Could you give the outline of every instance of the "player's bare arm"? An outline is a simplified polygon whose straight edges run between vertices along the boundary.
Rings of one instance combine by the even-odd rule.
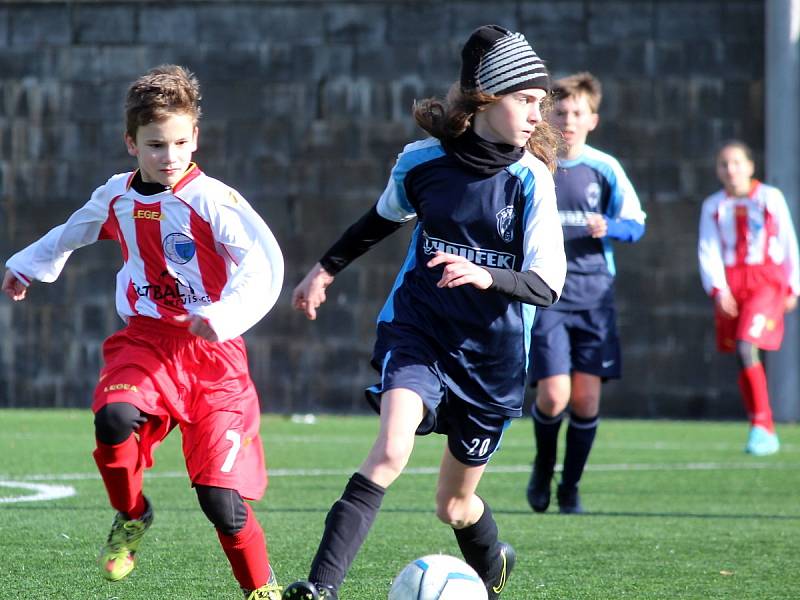
[[[491,274],[487,271],[471,262],[465,258],[457,255],[442,252],[438,252],[426,265],[431,268],[445,264],[441,278],[437,284],[438,288],[451,288],[469,284],[481,290],[486,290],[492,285],[493,281]]]
[[[798,295],[791,294],[786,298],[785,305],[785,312],[788,313],[792,311],[797,307],[798,301]]]
[[[295,309],[304,313],[309,320],[316,320],[316,311],[326,300],[326,289],[334,280],[334,276],[327,272],[320,263],[316,263],[309,271],[304,278],[295,288],[292,295],[292,304]]]
[[[10,270],[6,270],[2,284],[2,291],[10,298],[15,301],[20,301],[26,298],[27,288]]]

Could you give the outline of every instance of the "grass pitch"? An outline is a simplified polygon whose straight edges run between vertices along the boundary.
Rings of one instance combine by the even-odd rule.
[[[532,514],[524,494],[533,455],[530,419],[520,419],[507,431],[501,451],[494,456],[479,491],[491,505],[504,539],[515,545],[519,558],[503,600],[732,599],[770,600],[800,598],[800,426],[779,427],[783,450],[773,457],[755,458],[744,455],[745,424],[603,420],[581,489],[587,515]],[[200,511],[184,470],[178,430],[156,451],[156,467],[146,475],[145,490],[155,507],[155,523],[141,544],[136,571],[124,581],[112,584],[101,579],[95,560],[113,517],[92,459],[93,429],[90,411],[52,411],[0,410],[0,598],[137,600],[142,599],[236,599],[241,597],[213,530]],[[294,423],[284,417],[264,416],[262,432],[270,471],[268,494],[253,506],[267,533],[271,559],[282,584],[305,576],[322,531],[325,515],[368,450],[378,427],[376,417],[320,417],[315,424]],[[460,555],[453,534],[433,516],[435,483],[444,437],[419,438],[409,469],[390,489],[378,518],[341,591],[343,600],[379,600],[386,597],[392,578],[412,558],[436,552]]]

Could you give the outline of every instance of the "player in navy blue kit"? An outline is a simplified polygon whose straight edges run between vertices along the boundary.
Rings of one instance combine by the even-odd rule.
[[[613,285],[615,270],[611,241],[635,242],[643,235],[645,216],[633,187],[616,159],[587,145],[586,137],[598,124],[598,110],[602,95],[601,84],[591,74],[583,72],[555,81],[553,87],[555,106],[549,121],[562,132],[566,144],[560,152],[555,178],[558,209],[563,229],[568,264],[566,281],[561,298],[556,305],[537,314],[532,334],[531,379],[538,389],[532,412],[537,453],[527,491],[527,499],[535,512],[545,512],[550,503],[559,431],[567,405],[570,412],[561,482],[556,490],[560,513],[579,513],[583,511],[578,492],[578,485],[592,447],[597,429],[602,381],[621,376],[621,357],[617,332]]]
[[[510,544],[499,541],[497,526],[487,503],[475,493],[483,472],[511,419],[520,416],[525,386],[529,336],[535,306],[549,306],[560,296],[566,264],[550,167],[555,167],[557,134],[542,120],[541,103],[548,96],[549,76],[544,65],[522,35],[491,24],[475,30],[463,48],[461,78],[444,101],[429,98],[416,104],[415,119],[433,137],[407,145],[394,166],[387,186],[376,205],[346,231],[294,290],[293,305],[313,320],[335,275],[354,259],[415,216],[417,221],[407,256],[379,318],[372,364],[381,374],[381,383],[368,390],[368,397],[380,413],[380,431],[372,449],[327,515],[323,537],[311,566],[308,582],[295,582],[284,591],[284,599],[337,598],[340,585],[374,521],[387,487],[401,474],[411,454],[416,434],[439,433],[447,436],[436,494],[437,518],[452,527],[465,560],[480,574],[492,599],[498,598],[516,559]]]

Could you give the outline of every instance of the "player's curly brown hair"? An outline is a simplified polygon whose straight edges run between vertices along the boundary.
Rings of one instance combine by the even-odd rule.
[[[457,82],[451,88],[444,100],[434,97],[420,100],[414,103],[413,114],[418,125],[434,137],[441,140],[452,139],[462,134],[467,128],[474,115],[500,100],[500,96],[489,95],[476,90],[465,91]],[[555,170],[559,145],[562,136],[546,120],[546,115],[552,108],[552,97],[548,94],[541,106],[543,120],[536,124],[534,131],[526,146],[529,151],[547,165],[551,172]]]
[[[191,115],[196,124],[201,115],[200,103],[201,97],[198,80],[192,72],[181,66],[166,63],[152,69],[131,84],[127,93],[124,107],[125,113],[126,133],[134,139],[139,127],[161,120],[171,114],[182,113]]]

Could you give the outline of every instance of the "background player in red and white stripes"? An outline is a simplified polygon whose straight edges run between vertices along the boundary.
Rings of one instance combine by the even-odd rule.
[[[736,352],[740,368],[738,382],[751,426],[745,451],[755,455],[768,455],[779,451],[779,444],[771,413],[766,376],[761,358],[761,351],[779,349],[783,338],[783,315],[796,307],[800,288],[800,270],[796,235],[786,202],[780,190],[754,179],[754,164],[751,150],[740,140],[725,142],[717,156],[716,170],[724,188],[705,199],[701,212],[698,254],[703,287],[714,300],[718,350],[722,352]]]
[[[73,250],[100,240],[114,240],[120,245],[123,263],[117,275],[116,309],[127,325],[103,343],[104,364],[94,398],[96,448],[94,456],[116,514],[107,542],[100,554],[101,571],[108,580],[118,581],[134,569],[134,555],[153,518],[153,506],[143,494],[143,469],[153,464],[153,450],[177,424],[181,429],[187,470],[203,511],[217,529],[218,537],[246,598],[278,599],[281,595],[268,559],[263,531],[245,499],[260,499],[266,487],[266,471],[259,431],[260,411],[258,398],[250,376],[242,333],[261,319],[276,302],[283,282],[283,258],[277,242],[264,221],[235,190],[204,174],[190,159],[197,146],[200,92],[196,78],[182,67],[167,65],[153,69],[130,85],[126,100],[126,147],[140,167],[132,172],[115,175],[94,191],[89,201],[62,224],[8,260],[2,290],[14,300],[24,300],[31,281],[55,282]]]

